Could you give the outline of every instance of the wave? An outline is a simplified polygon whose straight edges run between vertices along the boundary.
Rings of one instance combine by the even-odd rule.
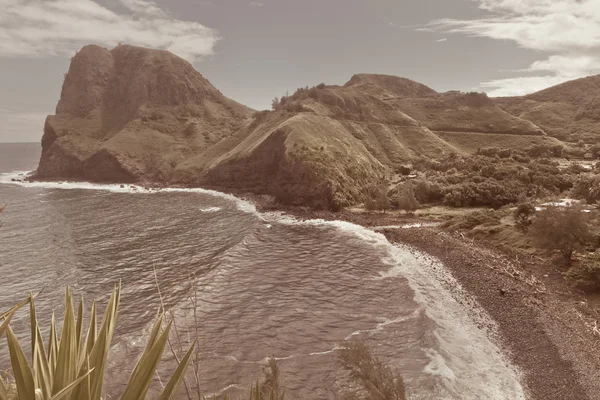
[[[58,189],[69,190],[92,190],[134,194],[139,193],[198,193],[221,198],[234,202],[238,210],[255,215],[260,218],[260,214],[252,202],[224,193],[212,190],[199,188],[178,188],[174,187],[164,188],[146,188],[142,186],[133,184],[106,184],[86,182],[60,181],[28,181],[24,179],[33,171],[15,171],[0,174],[0,184],[15,185],[27,188]],[[219,211],[212,208],[201,211],[212,212]]]

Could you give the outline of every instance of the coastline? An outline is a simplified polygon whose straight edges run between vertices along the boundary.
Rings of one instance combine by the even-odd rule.
[[[301,207],[275,205],[261,196],[236,193],[256,204],[258,210],[283,212],[301,220],[311,219],[342,220],[369,228],[383,227],[377,231],[386,236],[390,243],[407,246],[439,260],[461,286],[494,321],[495,329],[484,328],[492,335],[491,339],[502,349],[508,359],[520,372],[523,385],[528,397],[533,400],[594,400],[600,392],[600,358],[593,356],[600,353],[600,332],[594,333],[595,322],[593,311],[587,308],[584,295],[568,285],[561,272],[538,257],[525,257],[494,248],[490,245],[447,232],[439,228],[426,226],[432,220],[412,216],[381,213],[344,211],[340,212],[316,211]]]
[[[593,355],[600,347],[599,342],[592,331],[593,315],[586,315],[585,307],[578,303],[585,297],[568,287],[561,275],[550,268],[544,269],[543,260],[532,258],[528,259],[494,249],[484,243],[477,242],[430,227],[404,229],[399,226],[433,222],[429,219],[391,213],[374,213],[345,210],[340,212],[318,211],[299,206],[284,206],[275,202],[272,197],[220,188],[220,192],[252,202],[260,212],[282,212],[300,220],[317,219],[346,221],[369,228],[381,227],[378,231],[386,236],[390,243],[406,245],[438,259],[462,287],[495,322],[498,335],[491,338],[502,349],[506,356],[521,373],[522,382],[529,399],[583,400],[596,398],[594,394],[600,392],[600,360]],[[139,183],[134,186],[141,189],[160,191],[171,186]],[[214,187],[202,187],[206,190],[219,190]]]

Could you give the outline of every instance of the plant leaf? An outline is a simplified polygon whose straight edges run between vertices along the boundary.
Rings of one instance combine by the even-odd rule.
[[[185,377],[185,372],[196,345],[196,340],[194,342],[180,363],[176,370],[171,377],[165,388],[157,400],[170,400],[175,394],[177,390],[183,381]]]
[[[129,381],[123,394],[120,400],[141,400],[145,399],[146,393],[151,382],[155,371],[162,357],[167,341],[171,325],[170,322],[163,332],[156,340],[151,349],[147,349],[142,355],[130,377]]]
[[[27,359],[17,339],[9,325],[6,332],[12,367],[14,376],[18,391],[19,400],[35,400],[35,386],[32,371],[27,361]]]

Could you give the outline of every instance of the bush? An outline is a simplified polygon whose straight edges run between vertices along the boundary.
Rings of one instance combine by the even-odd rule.
[[[421,206],[415,197],[413,185],[410,183],[404,185],[398,193],[397,203],[400,210],[404,210],[407,214],[412,214]]]
[[[386,185],[381,185],[377,186],[372,186],[367,189],[366,198],[364,205],[366,209],[370,211],[378,210],[387,211],[390,207],[390,202],[387,196],[387,189]]]
[[[405,387],[402,377],[388,366],[372,355],[370,349],[362,342],[355,340],[343,343],[339,355],[339,359],[343,368],[349,372],[352,380],[360,385],[364,394],[361,398],[365,400],[406,400]],[[355,394],[352,398],[357,398]]]
[[[587,175],[580,176],[575,183],[573,189],[572,194],[574,198],[586,200],[587,204],[592,204],[596,203],[600,201],[600,175],[586,174]]]
[[[279,98],[277,97],[275,97],[272,101],[272,109],[274,110],[278,110],[281,103]]]
[[[579,265],[576,266],[569,269],[567,276],[571,279],[582,289],[588,291],[600,291],[600,250],[597,250],[596,252],[586,256]]]
[[[528,229],[532,222],[532,218],[536,212],[536,207],[529,203],[525,203],[518,206],[514,213],[514,217],[516,222],[517,227],[524,231]]]
[[[539,212],[533,221],[529,230],[529,233],[540,248],[545,249],[550,252],[559,251],[567,265],[571,265],[573,252],[580,250],[591,235],[589,226],[587,222],[587,216],[577,207],[549,207]]]
[[[198,129],[198,128],[196,123],[189,123],[183,132],[186,137],[188,137],[192,136],[197,133]]]

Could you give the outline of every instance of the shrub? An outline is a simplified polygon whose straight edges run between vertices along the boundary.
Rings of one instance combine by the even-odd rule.
[[[5,204],[4,206],[0,206],[0,213],[1,213],[5,210],[6,206]],[[2,227],[2,224],[0,220],[0,227]]]
[[[540,248],[545,249],[550,252],[559,251],[567,265],[571,265],[573,252],[580,250],[584,244],[591,236],[585,213],[581,212],[581,209],[577,207],[548,207],[540,212],[532,222],[529,232],[535,242]]]
[[[400,210],[404,210],[407,214],[412,214],[421,206],[415,197],[413,185],[409,183],[404,185],[398,193],[397,203]]]
[[[352,380],[361,386],[364,400],[406,400],[405,387],[402,377],[388,366],[372,355],[370,349],[362,342],[355,340],[342,344],[339,355],[339,359],[343,368],[349,372]]]
[[[578,266],[573,267],[568,271],[567,276],[575,282],[581,288],[588,291],[600,291],[600,249],[595,252],[586,256]]]
[[[189,123],[183,132],[186,137],[189,137],[194,135],[198,130],[197,124],[195,123]]]
[[[577,199],[582,199],[586,200],[590,204],[597,203],[600,199],[600,175],[586,174],[578,178],[574,185],[572,193],[573,197]]]
[[[272,108],[273,110],[277,110],[281,104],[279,99],[280,98],[276,97],[272,100]]]
[[[316,88],[322,90],[326,88],[326,87],[325,83],[322,83],[318,85],[317,84]]]
[[[380,210],[384,211],[390,209],[390,204],[389,200],[387,196],[387,189],[386,185],[380,185],[378,186],[372,186],[367,189],[365,205],[365,209],[372,211],[376,210]]]
[[[536,207],[529,203],[525,203],[520,205],[516,209],[514,213],[514,217],[516,222],[517,227],[524,231],[528,229],[532,222],[532,218],[536,212]]]
[[[444,196],[441,188],[438,183],[431,182],[424,180],[417,180],[412,182],[414,189],[414,194],[417,201],[421,204],[431,203],[441,201]]]

